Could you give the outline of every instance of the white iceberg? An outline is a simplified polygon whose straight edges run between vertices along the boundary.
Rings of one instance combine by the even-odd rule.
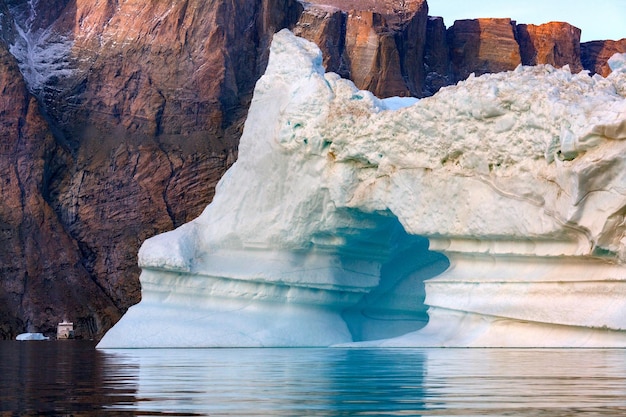
[[[41,333],[35,333],[29,332],[27,333],[23,333],[16,336],[16,340],[19,341],[36,341],[49,340],[49,337],[45,336]]]
[[[274,36],[267,71],[257,84],[239,148],[239,159],[219,182],[214,200],[196,220],[146,241],[140,249],[142,299],[102,338],[99,348],[144,347],[307,346],[353,345],[406,346],[626,346],[626,237],[626,70],[622,65],[606,78],[546,66],[518,67],[515,71],[474,77],[420,101],[388,104],[324,69],[317,46],[284,30]]]

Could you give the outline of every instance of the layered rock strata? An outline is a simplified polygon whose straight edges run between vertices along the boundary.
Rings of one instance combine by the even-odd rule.
[[[617,53],[626,53],[626,38],[617,41],[609,40],[595,41],[583,43],[581,46],[581,60],[584,67],[587,70],[592,74],[598,74],[604,77],[608,76],[611,71],[607,60]]]
[[[487,73],[514,70],[521,62],[520,49],[515,37],[514,26],[510,19],[477,19],[473,20],[457,20],[447,33],[448,43],[450,50],[450,58],[455,82],[466,79],[472,73],[479,75]]]
[[[579,73],[583,68],[581,61],[581,46],[580,42],[581,30],[564,22],[551,22],[541,25],[534,25],[518,24],[516,27],[516,35],[520,46],[521,60],[523,65],[549,64],[557,68],[568,65],[572,73]]]
[[[308,4],[294,29],[294,33],[317,43],[324,52],[324,62],[328,71],[335,72],[353,80],[357,86],[384,97],[393,96],[422,96],[424,76],[423,69],[424,43],[428,10],[426,0],[404,1],[401,6],[392,1],[372,2],[353,2],[342,0],[316,0],[312,4]]]
[[[293,32],[318,44],[324,53],[324,63],[328,71],[335,72],[354,81],[359,88],[369,90],[382,97],[410,95],[420,97],[432,95],[440,88],[465,79],[472,73],[478,75],[495,72],[513,70],[518,65],[550,64],[558,68],[567,65],[574,74],[583,70],[581,59],[581,30],[565,22],[551,22],[540,25],[519,24],[511,19],[489,19],[459,20],[447,29],[442,18],[427,16],[428,10],[426,2],[420,1],[405,2],[402,8],[393,2],[378,2],[364,3],[341,0],[317,0],[307,4]],[[585,68],[595,73],[594,67],[605,65],[610,55],[608,51],[621,52],[619,45],[606,42],[607,53],[587,53]]]

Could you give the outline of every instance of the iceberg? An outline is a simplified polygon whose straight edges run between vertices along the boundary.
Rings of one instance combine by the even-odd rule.
[[[274,35],[267,70],[257,84],[239,147],[239,158],[219,182],[214,200],[198,218],[170,232],[146,240],[139,251],[142,297],[100,341],[98,348],[320,346],[626,347],[626,140],[626,68],[624,56],[613,58],[614,71],[606,78],[546,66],[518,67],[515,71],[472,77],[422,100],[381,100],[332,73],[325,73],[317,46],[284,30]]]
[[[19,341],[36,341],[49,340],[49,337],[45,336],[41,333],[35,333],[31,332],[29,333],[22,333],[16,336],[16,340]]]

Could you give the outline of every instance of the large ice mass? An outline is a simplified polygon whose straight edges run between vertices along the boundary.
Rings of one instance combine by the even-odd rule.
[[[417,102],[383,101],[323,68],[319,48],[285,30],[275,35],[266,72],[257,84],[240,145],[239,158],[219,183],[215,199],[196,220],[144,242],[139,254],[143,297],[102,340],[98,347],[348,346],[626,346],[626,129],[626,60],[620,55],[612,60],[613,73],[606,78],[546,66],[518,67],[515,71],[474,77]]]

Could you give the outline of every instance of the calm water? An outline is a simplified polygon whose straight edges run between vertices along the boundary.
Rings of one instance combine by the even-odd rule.
[[[332,349],[239,349],[121,350],[97,351],[92,343],[76,341],[52,342],[0,342],[0,416],[84,416],[88,415],[137,416],[177,415],[187,416],[515,416],[626,415],[626,350],[527,350],[505,349],[394,349],[390,350]]]

